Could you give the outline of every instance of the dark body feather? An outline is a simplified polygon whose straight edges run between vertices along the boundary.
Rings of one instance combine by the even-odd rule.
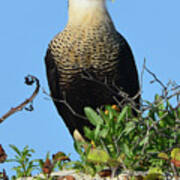
[[[95,26],[87,28],[82,28],[67,26],[64,31],[60,33],[51,41],[45,59],[48,81],[53,99],[57,109],[72,135],[76,128],[83,136],[83,126],[93,127],[88,121],[88,120],[77,116],[73,112],[84,117],[84,113],[83,111],[84,107],[89,106],[95,109],[103,105],[112,104],[117,104],[113,98],[113,96],[117,98],[120,101],[124,98],[118,94],[118,88],[125,92],[131,97],[135,96],[139,90],[139,85],[137,72],[133,56],[130,47],[126,41],[115,29],[113,25],[99,24]],[[138,104],[139,100],[139,96],[134,100]],[[68,105],[64,103],[66,101]]]

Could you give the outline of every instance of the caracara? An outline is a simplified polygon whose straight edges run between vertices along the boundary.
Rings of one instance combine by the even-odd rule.
[[[116,30],[106,7],[106,0],[69,0],[68,5],[69,18],[65,29],[54,37],[54,39],[50,42],[45,59],[48,82],[53,100],[59,113],[69,130],[72,136],[74,136],[74,132],[77,132],[84,136],[83,130],[84,126],[93,127],[85,117],[84,119],[84,107],[89,106],[95,109],[104,105],[108,105],[117,104],[117,100],[120,102],[126,97],[132,98],[137,105],[139,102],[139,96],[135,96],[139,91],[139,85],[136,67],[132,52],[127,42],[121,34]]]

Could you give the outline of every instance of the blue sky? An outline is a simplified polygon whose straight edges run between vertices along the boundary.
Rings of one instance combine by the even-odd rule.
[[[44,58],[49,41],[60,31],[65,27],[67,20],[67,0],[33,0],[29,1],[19,0],[8,0],[0,2],[0,50],[1,54],[0,63],[0,80],[1,84],[0,93],[0,117],[12,107],[16,106],[32,93],[33,87],[27,87],[24,83],[24,77],[28,74],[38,76],[42,87],[49,92],[45,72]],[[133,51],[139,73],[141,72],[144,58],[147,58],[147,66],[165,83],[170,80],[174,80],[180,84],[180,76],[179,72],[180,62],[180,25],[179,21],[180,13],[179,9],[180,5],[180,0],[153,0],[149,1],[139,0],[117,0],[113,3],[108,1],[108,8],[117,29],[128,41]],[[41,90],[34,102],[35,111],[31,112],[22,111],[13,115],[0,125],[0,144],[2,144],[10,159],[14,152],[9,148],[8,144],[14,144],[21,149],[27,144],[36,150],[34,158],[40,158],[45,157],[46,152],[56,153],[58,151],[63,151],[71,154],[71,159],[77,159],[78,157],[73,148],[73,141],[67,129],[58,114],[51,100],[46,100],[47,96],[43,94]],[[151,76],[146,73],[144,77],[143,86],[143,98],[151,100],[155,93],[159,92],[160,89],[158,85],[150,84]],[[0,170],[5,167],[10,175],[14,173],[9,169],[13,166],[10,164],[2,164]]]

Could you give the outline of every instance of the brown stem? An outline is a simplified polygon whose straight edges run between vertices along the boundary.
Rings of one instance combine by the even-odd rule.
[[[22,110],[27,104],[31,103],[38,93],[40,88],[40,84],[38,79],[35,76],[29,75],[26,77],[25,78],[25,82],[27,85],[31,85],[35,82],[36,83],[36,87],[33,93],[29,98],[24,101],[19,105],[16,107],[12,108],[0,118],[0,123],[1,123],[10,116],[15,113]]]

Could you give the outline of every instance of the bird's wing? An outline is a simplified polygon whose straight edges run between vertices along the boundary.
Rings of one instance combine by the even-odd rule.
[[[50,87],[51,95],[54,98],[58,98],[59,96],[59,92],[58,79],[59,75],[58,74],[57,67],[56,67],[54,59],[50,49],[48,47],[48,49],[46,53],[45,59],[46,69],[47,76],[49,87]]]
[[[134,98],[132,100],[136,103],[136,107],[139,108],[139,104],[140,96],[139,92],[140,90],[139,84],[139,80],[136,66],[133,54],[131,49],[129,45],[122,35],[118,33],[118,38],[120,48],[119,52],[118,61],[119,61],[118,66],[118,74],[117,72],[118,77],[116,82],[116,86],[119,87],[120,87],[120,89],[126,93],[127,93],[130,98]]]
[[[129,45],[122,35],[120,34],[119,33],[119,38],[120,50],[119,57],[120,61],[119,66],[119,76],[120,78],[123,74],[124,81],[122,78],[120,84],[123,83],[122,86],[127,89],[126,90],[131,97],[135,95],[139,90],[139,83],[137,70],[133,54],[131,49]]]
[[[45,58],[46,70],[48,82],[53,100],[59,113],[63,119],[70,132],[72,136],[74,136],[74,132],[75,130],[79,132],[81,134],[83,134],[83,128],[85,125],[88,126],[92,127],[92,126],[87,119],[83,119],[79,117],[78,117],[72,112],[71,108],[78,107],[80,107],[79,106],[78,102],[75,102],[76,94],[74,98],[73,94],[73,90],[72,92],[64,91],[63,92],[59,83],[60,79],[60,73],[62,73],[57,70],[57,64],[56,66],[54,57],[51,52],[51,51],[50,47],[47,51]],[[67,94],[67,100],[70,100],[65,103],[69,103],[68,105],[62,102],[66,100],[63,93],[64,92]]]

